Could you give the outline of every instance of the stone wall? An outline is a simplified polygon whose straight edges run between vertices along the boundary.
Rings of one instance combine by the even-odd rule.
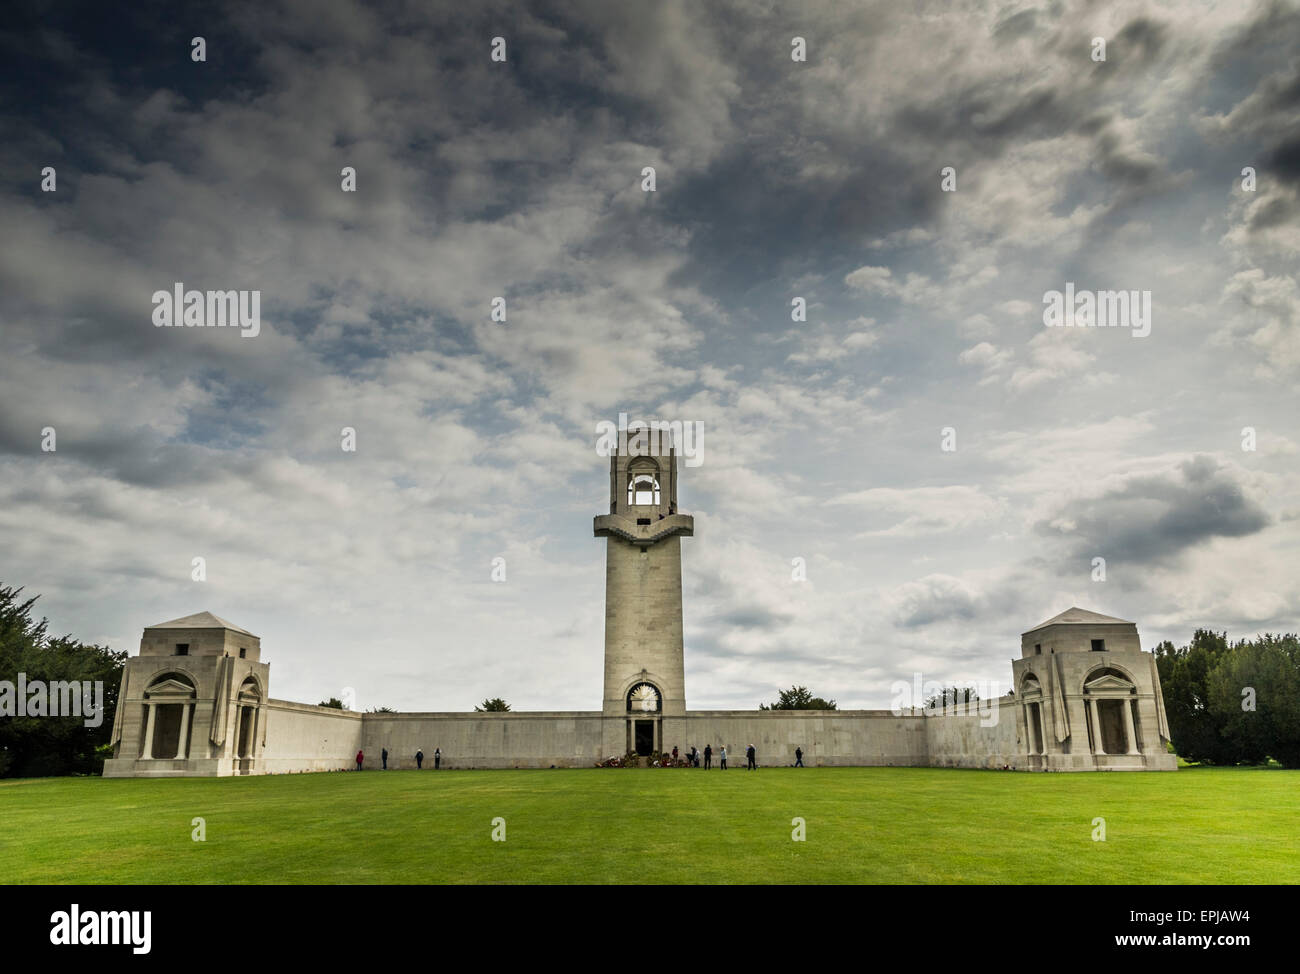
[[[414,769],[416,749],[424,749],[426,767],[432,767],[434,748],[441,748],[443,768],[515,768],[590,767],[621,748],[605,754],[601,735],[624,739],[624,718],[605,718],[598,712],[443,713],[361,714],[272,700],[269,704],[263,767],[268,772],[353,768],[356,749],[365,750],[367,767],[379,768],[382,749],[388,748],[390,769]],[[732,768],[744,767],[746,745],[755,745],[759,766],[792,766],[796,747],[802,747],[806,766],[903,766],[996,767],[1016,764],[1019,746],[1015,707],[996,708],[997,724],[983,728],[980,717],[896,715],[889,711],[696,711],[677,718],[663,717],[663,743],[666,751],[676,745],[681,753],[711,744],[716,755],[725,743]]]
[[[805,766],[917,766],[926,764],[926,735],[922,716],[898,716],[887,710],[853,711],[694,711],[679,719],[664,719],[664,742],[666,751],[676,745],[683,753],[693,746],[702,751],[706,744],[711,744],[716,755],[723,743],[727,746],[729,767],[744,767],[746,746],[755,746],[758,766],[779,766],[794,765],[796,747],[802,748]]]
[[[279,700],[269,699],[263,709],[264,729],[260,736],[265,745],[258,750],[257,771],[265,773],[342,770],[355,767],[356,751],[363,746],[363,715],[355,712]]]
[[[992,702],[991,712],[985,717],[976,712],[971,715],[932,715],[924,717],[924,725],[929,767],[1000,768],[1005,766],[1024,771],[1027,762],[1026,747],[1022,742],[1021,731],[1017,721],[1021,710],[1013,697],[1004,697]],[[981,701],[979,705],[988,706],[990,701]]]
[[[367,766],[380,767],[381,749],[389,750],[389,769],[416,768],[416,750],[423,748],[426,768],[432,767],[435,747],[441,750],[443,768],[506,768],[593,767],[601,757],[603,717],[597,712],[547,712],[463,713],[436,713],[366,714],[363,724],[363,742]]]
[[[388,748],[390,769],[414,769],[416,749],[424,749],[426,769],[432,769],[434,748],[441,748],[444,768],[589,768],[622,748],[604,748],[603,740],[625,740],[625,717],[605,717],[598,712],[448,713],[365,714],[271,699],[264,704],[260,751],[251,773],[286,773],[353,769],[358,748],[365,751],[367,768],[380,768],[381,749]],[[664,750],[713,747],[716,762],[720,746],[727,745],[730,768],[744,768],[746,745],[755,745],[759,767],[792,766],[796,746],[803,749],[805,766],[895,766],[1029,769],[1015,697],[996,701],[989,716],[896,715],[890,711],[698,711],[661,719]],[[207,774],[232,773],[212,762],[158,762],[147,774]],[[137,775],[146,774],[134,762],[111,773]]]

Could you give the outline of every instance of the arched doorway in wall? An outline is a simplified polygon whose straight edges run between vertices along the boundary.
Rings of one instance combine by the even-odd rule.
[[[1030,671],[1023,676],[1020,688],[1020,699],[1023,709],[1026,732],[1023,746],[1032,766],[1041,761],[1046,749],[1046,743],[1044,731],[1045,724],[1043,710],[1045,696],[1039,679]]]
[[[188,757],[196,691],[193,681],[187,674],[170,672],[155,676],[144,693],[145,703],[144,726],[139,757],[143,760],[183,760]]]
[[[626,697],[627,714],[628,751],[644,757],[663,750],[661,728],[662,695],[658,688],[649,682],[639,681],[630,688]]]
[[[1136,687],[1129,675],[1114,667],[1100,667],[1089,672],[1084,678],[1083,689],[1090,739],[1094,755],[1140,755],[1140,715],[1137,709]]]
[[[235,740],[236,752],[234,759],[235,770],[242,774],[250,773],[256,758],[259,732],[259,717],[262,700],[261,692],[256,680],[250,675],[241,684],[237,697],[236,716],[237,720]]]

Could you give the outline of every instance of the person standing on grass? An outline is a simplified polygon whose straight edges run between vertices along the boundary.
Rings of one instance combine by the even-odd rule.
[[[356,762],[357,770],[362,771],[364,756],[363,751],[359,749],[356,756]]]
[[[422,749],[417,749],[416,757],[417,765],[417,770],[422,769],[422,765],[424,757]]]
[[[704,767],[706,770],[711,768],[712,754],[712,748],[710,743],[706,743],[706,746],[704,750]]]
[[[388,753],[385,747],[381,751],[382,770],[387,770],[387,765]]]
[[[802,752],[801,748],[797,747],[795,752],[796,760],[795,767],[804,767],[802,760]]]
[[[720,770],[727,770],[727,755],[726,746],[722,745],[720,748]]]
[[[752,744],[747,747],[746,751],[747,763],[746,770],[756,770],[756,752],[754,747]]]
[[[672,757],[673,763],[675,766],[678,762],[678,747],[675,745],[672,751]]]
[[[434,764],[435,770],[440,769],[441,755],[439,748],[435,748],[434,757]]]

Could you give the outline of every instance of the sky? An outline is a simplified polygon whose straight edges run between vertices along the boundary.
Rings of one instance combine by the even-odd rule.
[[[681,468],[680,507],[696,521],[682,548],[687,706],[747,710],[796,683],[849,708],[888,707],[894,680],[997,681],[1006,688],[1021,633],[1073,604],[1136,622],[1146,647],[1208,627],[1236,637],[1297,630],[1300,374],[1300,7],[1294,2],[957,3],[837,2],[263,3],[216,5],[28,4],[5,18],[0,64],[0,584],[26,587],[54,631],[136,653],[143,627],[206,609],[260,635],[275,698],[317,702],[353,687],[358,707],[451,712],[500,695],[516,710],[598,710],[602,693],[604,540],[592,537],[592,517],[608,510],[608,460],[597,452],[597,423],[620,417],[703,424],[699,465]],[[260,292],[260,329],[155,326],[154,294],[184,288]],[[1045,326],[1045,295],[1066,289],[1150,291],[1150,329]]]

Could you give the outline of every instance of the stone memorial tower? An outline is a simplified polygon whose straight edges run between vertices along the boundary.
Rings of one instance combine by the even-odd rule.
[[[670,430],[641,427],[621,432],[610,462],[610,510],[594,519],[594,536],[607,538],[603,722],[603,753],[620,754],[635,750],[641,756],[673,747],[672,735],[684,731],[686,710],[684,680],[682,590],[680,537],[693,535],[693,517],[678,512],[677,448]]]
[[[1168,748],[1170,736],[1154,655],[1142,651],[1135,623],[1074,607],[1022,634],[1022,658],[1013,661],[1013,679],[1018,702],[1022,747],[1029,770],[1175,770],[1178,761]]]
[[[113,757],[105,761],[104,776],[163,777],[193,775],[223,776],[261,773],[269,665],[260,661],[260,638],[206,611],[145,628],[138,655],[126,661],[111,738]]]

